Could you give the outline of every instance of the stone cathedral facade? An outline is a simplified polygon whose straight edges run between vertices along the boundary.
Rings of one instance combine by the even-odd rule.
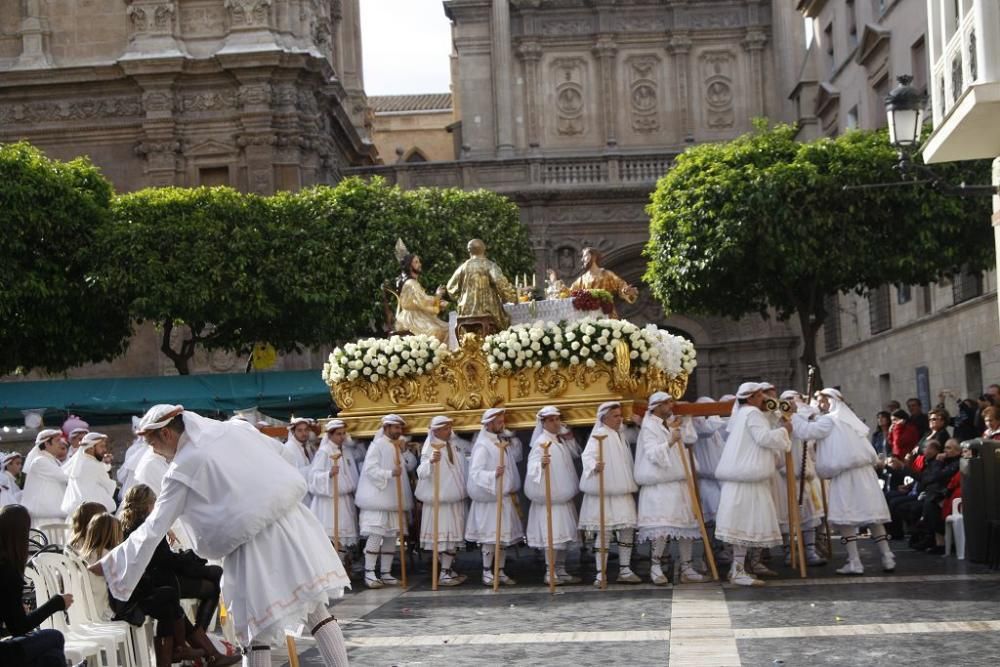
[[[457,160],[395,164],[352,171],[381,174],[405,187],[448,185],[496,190],[515,199],[531,232],[540,280],[546,268],[554,268],[566,280],[579,273],[580,248],[593,245],[604,254],[604,265],[640,287],[640,300],[621,314],[636,322],[653,321],[678,329],[696,342],[700,361],[691,391],[719,396],[745,378],[764,377],[784,387],[797,380],[798,335],[788,324],[753,316],[738,320],[663,313],[640,281],[646,263],[640,254],[649,234],[645,207],[656,182],[677,154],[693,143],[731,139],[751,129],[753,117],[792,121],[793,112],[788,96],[796,83],[802,56],[802,19],[791,2],[752,0],[444,0],[444,8],[453,25],[453,91]]]

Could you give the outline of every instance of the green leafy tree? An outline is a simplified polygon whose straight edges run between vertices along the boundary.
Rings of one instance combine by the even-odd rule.
[[[803,339],[802,363],[817,365],[816,335],[828,317],[825,298],[840,292],[863,292],[889,283],[926,284],[965,266],[974,271],[990,265],[989,200],[948,196],[931,187],[909,186],[848,189],[843,188],[899,181],[896,155],[883,132],[856,131],[807,143],[794,141],[795,129],[785,124],[770,128],[759,122],[755,131],[726,143],[703,144],[686,150],[659,183],[647,210],[651,217],[650,240],[644,252],[649,261],[645,279],[667,310],[740,317],[752,313],[775,312],[780,319],[797,316]],[[966,163],[939,168],[945,181],[989,182],[988,167],[983,163]]]
[[[132,332],[124,297],[114,284],[100,280],[98,268],[105,259],[95,252],[95,240],[110,221],[111,185],[86,158],[64,163],[50,159],[26,143],[0,145],[0,287],[0,374],[37,368],[47,372],[61,372],[76,365],[110,360],[122,352]]]

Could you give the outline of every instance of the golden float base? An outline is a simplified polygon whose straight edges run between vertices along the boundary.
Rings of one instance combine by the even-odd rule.
[[[483,339],[471,333],[462,338],[459,349],[428,374],[411,378],[395,378],[372,382],[363,379],[331,385],[331,392],[350,433],[355,437],[371,437],[379,427],[381,418],[388,413],[400,414],[407,422],[407,431],[412,434],[426,433],[431,419],[437,415],[446,414],[453,419],[455,431],[479,430],[482,411],[499,406],[506,408],[506,426],[512,430],[534,428],[536,412],[545,405],[555,405],[562,411],[563,421],[572,426],[593,424],[598,406],[606,401],[621,401],[626,418],[631,415],[635,406],[644,407],[650,394],[656,391],[666,391],[678,399],[684,394],[688,379],[686,373],[673,377],[657,369],[638,370],[631,366],[628,346],[621,342],[615,352],[615,363],[596,361],[594,366],[579,365],[557,368],[522,369],[508,375],[492,372],[482,349]]]

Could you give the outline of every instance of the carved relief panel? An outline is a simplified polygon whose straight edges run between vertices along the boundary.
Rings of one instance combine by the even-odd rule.
[[[734,80],[737,64],[735,55],[729,50],[713,50],[702,52],[699,56],[699,70],[702,92],[702,104],[704,112],[704,125],[711,130],[723,130],[733,127],[735,121],[734,104]]]
[[[549,113],[554,121],[557,136],[569,138],[587,133],[587,100],[587,61],[580,57],[555,58],[550,65],[550,80],[554,88],[555,103]]]
[[[630,109],[630,127],[636,133],[647,134],[659,132],[661,126],[659,92],[659,73],[661,60],[657,55],[633,55],[625,60],[625,72],[627,79],[629,105]]]

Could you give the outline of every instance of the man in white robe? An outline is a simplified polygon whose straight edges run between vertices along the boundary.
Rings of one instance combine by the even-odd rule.
[[[341,560],[346,563],[350,547],[357,545],[359,538],[355,493],[358,483],[358,465],[353,459],[354,453],[343,446],[348,438],[345,421],[331,418],[324,427],[325,434],[313,458],[308,477],[309,487],[312,494],[310,509],[323,526],[332,543],[334,539],[334,516],[336,511],[337,521],[337,539]],[[337,481],[336,489],[337,499],[334,503],[334,477]],[[339,455],[335,462],[334,455]]]
[[[133,481],[133,485],[142,484],[147,485],[158,497],[162,490],[163,480],[169,468],[169,464],[166,458],[151,447],[147,445],[146,450],[142,455],[137,463]]]
[[[840,574],[861,575],[864,571],[856,541],[859,527],[868,526],[881,555],[883,572],[895,571],[896,562],[889,545],[884,524],[890,522],[890,514],[875,471],[877,455],[868,442],[868,427],[852,412],[837,389],[827,388],[820,392],[818,402],[821,413],[812,420],[797,412],[793,419],[797,433],[801,439],[816,440],[816,471],[820,477],[830,479],[828,509],[828,521],[839,529],[848,553],[848,562],[836,571]]]
[[[619,564],[618,583],[641,583],[640,579],[630,568],[637,518],[634,494],[638,489],[633,476],[634,461],[630,448],[621,435],[623,417],[620,402],[606,402],[599,406],[596,421],[582,455],[582,471],[579,487],[584,495],[580,512],[579,529],[595,536],[594,548],[598,574],[593,584],[599,587],[605,574],[603,570],[604,558],[600,532],[600,474],[603,470],[604,482],[605,535],[609,543],[613,532],[617,537]],[[599,446],[595,436],[603,436],[603,462],[598,462]]]
[[[110,594],[119,600],[127,601],[149,565],[155,549],[177,518],[183,517],[194,539],[194,551],[206,559],[222,559],[225,572],[223,593],[240,642],[245,646],[247,667],[271,667],[270,645],[285,645],[285,629],[297,627],[305,618],[326,664],[338,667],[348,664],[343,635],[327,607],[330,598],[339,598],[350,584],[339,559],[314,516],[300,503],[306,487],[296,469],[284,461],[257,430],[233,423],[210,420],[172,405],[155,405],[144,415],[139,431],[154,449],[171,462],[151,515],[125,541],[90,568],[107,578]]]
[[[796,498],[802,487],[802,499],[799,505],[800,521],[807,564],[811,566],[823,566],[827,561],[817,551],[815,545],[816,528],[822,523],[823,515],[821,496],[814,493],[814,484],[816,480],[814,456],[807,442],[800,437],[801,431],[793,420],[791,457],[794,465]],[[786,545],[785,565],[791,565],[790,550],[787,546],[789,531],[789,513],[787,493],[787,473],[783,456],[779,464],[780,486],[783,491],[775,500],[783,535]],[[801,395],[796,390],[787,390],[781,393],[780,399],[796,402],[797,410],[807,419],[817,411],[810,406],[806,405]],[[803,454],[805,450],[805,466],[803,471]]]
[[[638,437],[634,467],[634,478],[639,487],[637,523],[638,531],[638,542],[652,542],[650,575],[653,585],[666,585],[669,579],[662,569],[661,560],[668,542],[672,538],[678,541],[681,583],[701,583],[709,580],[692,566],[693,541],[701,537],[700,527],[691,499],[683,457],[689,456],[684,445],[693,445],[699,440],[690,418],[673,417],[673,398],[665,392],[656,392],[650,398]]]
[[[438,472],[438,531],[436,540],[440,561],[438,583],[442,586],[455,586],[464,582],[467,578],[452,568],[458,550],[465,547],[464,535],[467,511],[467,494],[464,456],[452,445],[452,419],[444,415],[438,415],[431,419],[428,435],[423,445],[419,466],[416,472],[418,479],[415,492],[416,497],[422,504],[420,543],[424,550],[433,550],[435,541],[434,530],[434,482],[435,468]]]
[[[67,518],[84,502],[96,502],[102,504],[109,513],[114,513],[116,506],[113,496],[117,484],[109,477],[110,467],[103,460],[108,451],[108,436],[102,433],[88,432],[82,439],[77,455],[68,460],[64,467],[68,482],[62,501],[61,510]]]
[[[31,515],[33,528],[48,523],[63,523],[66,519],[61,507],[68,480],[63,464],[68,454],[68,447],[61,431],[57,429],[44,429],[37,434],[34,447],[28,458],[25,468],[25,483],[22,495],[22,503]]]
[[[314,420],[298,417],[291,420],[288,426],[288,434],[284,446],[288,454],[288,458],[299,471],[307,485],[312,461],[316,451],[316,446],[313,441],[313,432]],[[302,502],[307,506],[311,506],[311,494],[307,493]]]
[[[135,434],[134,440],[127,449],[122,463],[117,472],[117,477],[119,484],[119,499],[123,499],[135,481],[135,471],[139,461],[147,449],[147,445],[144,438]],[[132,420],[133,434],[138,427],[139,418],[133,416]]]
[[[22,489],[17,483],[17,478],[21,472],[23,464],[23,457],[17,452],[0,453],[0,509],[6,505],[21,504]]]
[[[721,489],[721,484],[715,473],[725,445],[726,419],[719,416],[695,417],[693,423],[699,439],[693,450],[698,473],[698,486],[703,515],[707,529],[713,542],[716,563],[722,565],[730,565],[732,557],[731,552],[724,544],[715,540],[715,521]],[[697,403],[715,402],[711,397],[698,397]]]
[[[731,583],[744,586],[760,586],[763,582],[748,574],[745,568],[747,549],[780,546],[782,542],[780,527],[771,489],[771,481],[776,472],[776,456],[790,450],[791,424],[787,422],[776,428],[772,427],[767,416],[760,410],[765,398],[759,384],[752,382],[742,383],[736,395],[737,405],[728,425],[729,435],[715,475],[723,483],[716,520],[716,534],[719,539],[733,545],[733,557],[729,577]]]
[[[400,581],[390,574],[394,558],[397,553],[396,542],[400,537],[399,506],[400,498],[398,494],[401,489],[404,518],[402,529],[405,535],[408,527],[406,518],[413,507],[413,498],[402,459],[402,450],[407,442],[403,437],[404,419],[398,415],[390,414],[382,418],[381,425],[368,449],[357,488],[355,502],[360,511],[359,523],[360,534],[367,537],[365,548],[365,584],[370,588],[381,588],[385,585],[398,585]],[[381,571],[377,574],[376,566],[381,557]],[[402,483],[397,486],[397,479],[402,476]]]
[[[581,546],[575,502],[578,491],[578,481],[574,458],[579,458],[580,451],[571,435],[567,438],[564,434],[560,411],[554,406],[544,406],[536,415],[536,428],[532,436],[524,484],[525,495],[531,502],[526,532],[528,545],[533,548],[542,549],[545,554],[546,568],[544,583],[549,584],[550,564],[555,570],[555,585],[580,583],[581,579],[568,573],[566,569],[567,550]],[[551,494],[552,540],[554,563],[549,564],[545,474],[546,468],[549,472]],[[551,443],[546,453],[542,447],[543,443]]]
[[[505,425],[505,410],[501,408],[492,408],[485,411],[481,419],[482,428],[475,442],[467,479],[467,490],[471,500],[465,534],[465,540],[480,543],[483,567],[482,584],[492,587],[494,579],[493,569],[494,555],[499,560],[499,579],[501,585],[512,585],[516,583],[504,570],[506,559],[506,547],[520,543],[524,537],[523,524],[517,504],[517,495],[521,488],[521,479],[515,463],[505,452],[501,461],[501,444],[507,445],[501,438]],[[496,525],[498,495],[500,499],[501,533],[497,536]],[[503,487],[498,494],[498,484],[502,475]]]

